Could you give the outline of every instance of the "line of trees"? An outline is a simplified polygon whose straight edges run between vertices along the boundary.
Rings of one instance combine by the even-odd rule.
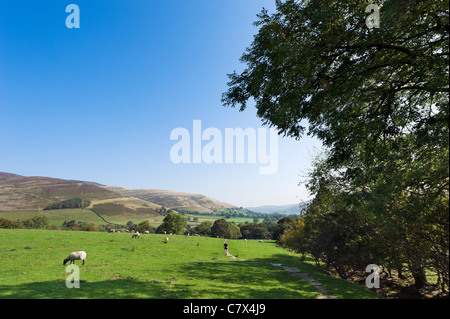
[[[160,226],[153,230],[157,233],[192,234],[198,234],[203,236],[207,236],[234,239],[242,238],[251,239],[271,239],[278,240],[285,230],[292,227],[295,218],[289,217],[284,217],[273,223],[240,223],[228,222],[225,218],[218,219],[214,222],[210,221],[205,221],[194,227],[187,225],[185,216],[174,213],[168,213]]]
[[[89,222],[72,220],[65,220],[61,226],[50,224],[48,217],[44,215],[34,216],[24,220],[11,220],[4,218],[0,218],[0,228],[11,229],[45,229],[58,230],[81,231],[108,231],[111,229],[118,231],[127,231],[132,232],[137,230],[142,233],[146,231],[150,233],[167,233],[191,235],[198,234],[204,236],[227,238],[268,239],[273,239],[277,240],[287,227],[292,225],[294,220],[292,217],[285,217],[276,222],[267,223],[267,221],[260,223],[239,223],[229,222],[225,219],[219,219],[214,222],[210,221],[205,221],[194,227],[187,224],[187,217],[173,212],[167,212],[162,224],[156,227],[150,224],[149,220],[144,220],[137,224],[132,221],[128,221],[126,225],[114,224],[109,223],[101,225]]]
[[[0,218],[0,228],[9,229],[46,229],[51,228],[48,217],[44,215],[40,215],[36,216],[33,216],[24,220],[11,220],[1,217]]]
[[[80,198],[74,198],[52,204],[44,208],[44,210],[48,210],[69,209],[73,209],[84,208],[88,207],[91,203],[89,200],[85,200]]]

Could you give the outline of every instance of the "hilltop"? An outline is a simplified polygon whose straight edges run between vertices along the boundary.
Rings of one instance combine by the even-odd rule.
[[[156,189],[130,189],[122,187],[112,186],[105,186],[104,188],[124,195],[133,197],[160,205],[170,209],[176,210],[181,208],[186,209],[191,209],[196,212],[209,213],[220,210],[231,208],[237,209],[238,207],[213,199],[201,194],[195,194],[177,191]]]

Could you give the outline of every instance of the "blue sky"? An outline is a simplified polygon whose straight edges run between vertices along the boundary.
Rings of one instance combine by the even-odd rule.
[[[308,170],[315,152],[322,147],[319,141],[306,137],[299,141],[279,137],[278,171],[271,175],[259,175],[259,164],[174,164],[170,158],[170,150],[176,142],[170,140],[171,131],[180,126],[192,131],[193,120],[202,120],[202,128],[215,127],[222,131],[226,128],[258,128],[263,126],[252,106],[243,112],[221,106],[221,94],[227,90],[227,74],[245,68],[238,60],[258,30],[252,25],[263,6],[273,13],[275,1],[241,0],[214,1],[208,0],[173,0],[161,1],[139,0],[67,0],[25,1],[0,1],[0,171],[30,176],[45,176],[92,181],[131,188],[157,188],[199,193],[239,206],[277,205],[295,203],[307,199],[307,191],[298,184]],[[65,24],[66,16],[65,7],[73,2],[80,7],[80,29],[68,29]]]

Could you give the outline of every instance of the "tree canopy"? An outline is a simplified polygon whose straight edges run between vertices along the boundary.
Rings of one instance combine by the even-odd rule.
[[[176,213],[172,212],[168,213],[164,219],[162,224],[158,227],[158,232],[162,232],[166,231],[168,233],[180,234],[186,226],[186,221],[185,217]]]
[[[380,1],[380,28],[368,29],[365,22],[368,15],[365,11],[366,3],[359,1],[290,1],[276,1],[277,12],[273,14],[264,9],[254,24],[260,28],[251,45],[242,56],[241,61],[248,66],[241,74],[234,73],[230,74],[229,90],[223,94],[223,105],[245,109],[250,98],[254,99],[258,115],[265,123],[276,127],[280,133],[300,139],[309,124],[308,134],[319,137],[331,150],[331,158],[339,163],[349,159],[356,146],[361,145],[370,149],[390,136],[395,137],[410,133],[417,137],[419,145],[425,135],[428,143],[431,139],[438,145],[449,141],[443,137],[448,130],[448,58],[449,20],[448,1]]]

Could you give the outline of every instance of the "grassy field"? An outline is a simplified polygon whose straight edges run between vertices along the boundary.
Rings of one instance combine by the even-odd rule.
[[[73,220],[93,223],[99,225],[104,225],[108,224],[90,209],[59,209],[57,210],[30,211],[0,212],[0,217],[6,218],[12,220],[24,220],[31,217],[39,215],[44,215],[48,217],[50,224],[62,226],[63,222]],[[130,213],[126,214],[122,213],[113,215],[101,214],[104,219],[111,223],[124,225],[130,220],[137,224],[145,220],[148,220],[152,226],[157,227],[163,222],[164,216],[160,215],[156,216],[152,214],[138,213]],[[191,217],[191,221],[188,221],[187,224],[194,227],[204,221],[209,221],[213,222],[216,220],[224,217],[216,215],[206,215],[186,214],[186,217]],[[228,222],[243,223],[247,222],[252,223],[254,218],[240,217],[226,219]],[[192,221],[194,217],[198,218],[197,222]]]
[[[0,217],[6,218],[12,220],[18,220],[16,219],[24,220],[31,217],[39,215],[44,215],[48,217],[50,224],[62,226],[63,222],[73,220],[93,223],[99,225],[104,225],[108,224],[90,209],[60,209],[58,210],[28,211],[18,212],[0,212]],[[107,215],[103,216],[108,222],[118,224],[124,225],[130,220],[137,224],[142,221],[149,220],[152,226],[157,226],[161,224],[165,216],[155,216],[152,214],[128,214],[126,215]]]
[[[217,215],[207,215],[189,214],[184,215],[187,217],[191,217],[191,221],[188,221],[187,224],[192,226],[196,226],[202,222],[207,221],[213,222],[218,219],[225,218],[225,217]],[[249,222],[247,223],[251,223],[253,222],[253,218],[249,217],[231,217],[233,218],[229,218],[225,219],[229,222],[242,223]],[[193,222],[193,220],[194,216],[195,217],[199,218],[197,222]]]
[[[259,243],[258,241],[228,240],[230,253],[239,258],[235,259],[224,256],[221,239],[192,236],[170,236],[169,244],[164,242],[165,235],[142,235],[140,239],[132,239],[130,233],[110,234],[102,232],[88,232],[37,230],[10,230],[0,229],[0,298],[156,298],[214,298],[258,298],[316,298],[319,294],[314,287],[299,277],[295,277],[280,267],[274,267],[269,263],[279,263],[306,271],[319,280],[334,295],[340,298],[377,298],[377,296],[367,289],[340,279],[332,278],[310,264],[299,262],[298,256],[278,247],[272,242]],[[68,289],[64,283],[68,274],[62,263],[64,258],[74,251],[83,250],[87,252],[86,266],[82,266],[79,260],[81,285],[80,289]]]

